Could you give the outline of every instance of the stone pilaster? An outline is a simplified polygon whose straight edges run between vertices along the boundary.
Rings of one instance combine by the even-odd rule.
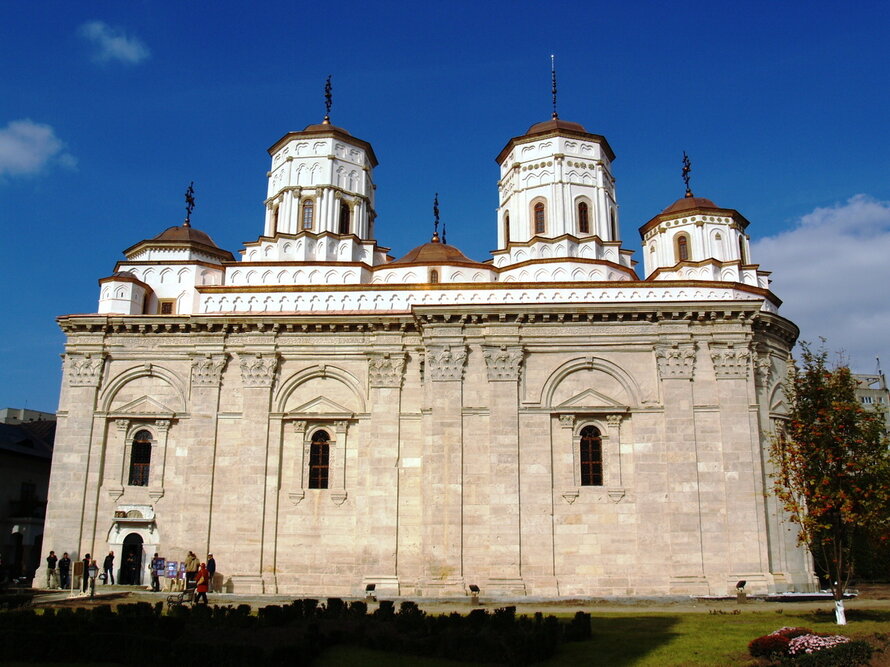
[[[153,501],[159,500],[164,494],[164,485],[167,449],[169,431],[172,421],[162,419],[154,421],[157,436],[151,460],[150,482],[149,495]]]
[[[520,501],[520,480],[519,421],[518,417],[519,391],[518,387],[524,354],[522,347],[517,345],[483,346],[482,353],[485,361],[488,380],[490,414],[489,419],[489,533],[488,552],[489,562],[498,564],[490,572],[485,589],[493,594],[514,594],[526,592],[522,579],[522,555]]]
[[[691,342],[658,345],[654,351],[661,388],[664,411],[664,452],[668,464],[667,485],[667,504],[665,508],[666,527],[670,549],[670,580],[671,592],[677,594],[705,594],[709,592],[702,559],[701,519],[698,474],[698,456],[695,423],[693,383],[696,361],[696,346]]]
[[[462,504],[463,482],[462,476],[463,420],[463,371],[468,352],[463,344],[429,344],[426,349],[426,367],[430,410],[423,462],[424,489],[426,501],[424,505],[424,527],[425,581],[434,590],[462,590],[462,550],[463,546],[462,523]]]
[[[406,356],[404,352],[395,351],[368,355],[370,420],[367,424],[367,437],[371,447],[365,457],[363,476],[365,500],[361,520],[366,538],[362,565],[364,585],[373,583],[381,594],[399,594],[398,565],[398,535],[399,467],[401,432],[400,428],[401,396]]]

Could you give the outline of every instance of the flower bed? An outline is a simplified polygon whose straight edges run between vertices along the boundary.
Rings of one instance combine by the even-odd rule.
[[[749,643],[749,653],[754,657],[767,659],[771,664],[794,665],[799,667],[840,666],[856,667],[869,664],[873,650],[868,643],[861,641],[854,641],[845,636],[816,633],[807,628],[797,627],[783,627],[767,635],[756,638]]]

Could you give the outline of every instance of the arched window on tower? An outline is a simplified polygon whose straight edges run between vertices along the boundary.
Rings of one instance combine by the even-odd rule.
[[[313,228],[314,220],[314,203],[311,199],[303,200],[302,209],[302,229],[306,230],[310,230]]]
[[[436,269],[432,269],[430,272],[430,283],[435,284],[439,283],[439,273]]]
[[[152,444],[152,437],[150,432],[146,430],[140,430],[135,435],[131,447],[128,485],[133,486],[148,486],[149,482]]]
[[[309,473],[308,488],[313,489],[324,489],[328,488],[330,453],[329,434],[323,430],[319,430],[313,434],[310,446],[309,465]]]
[[[278,230],[279,210],[278,206],[274,206],[272,210],[271,215],[271,233],[274,235]]]
[[[616,214],[614,208],[610,212],[610,217],[612,237],[611,240],[615,241],[619,239]]]
[[[689,258],[689,240],[687,234],[679,234],[676,239],[676,254],[677,262],[687,261]]]
[[[745,240],[744,235],[740,234],[739,237],[739,253],[740,259],[742,264],[748,264],[746,253],[745,244]]]
[[[586,426],[580,431],[580,450],[579,455],[582,486],[603,486],[602,440],[600,432],[595,426]]]
[[[504,216],[504,241],[505,247],[510,241],[510,222],[509,211]]]
[[[350,234],[350,208],[347,202],[341,202],[340,208],[339,231],[340,234]]]
[[[546,226],[545,215],[545,208],[543,202],[539,202],[534,205],[533,209],[534,231],[535,234],[541,234],[545,233]]]
[[[589,208],[587,203],[582,201],[578,205],[578,230],[580,234],[590,234],[589,215]]]

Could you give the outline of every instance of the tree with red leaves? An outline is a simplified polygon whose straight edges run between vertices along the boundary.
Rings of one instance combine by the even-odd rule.
[[[866,531],[882,531],[884,536],[890,535],[890,451],[884,429],[884,416],[876,409],[865,409],[855,396],[857,382],[846,365],[830,367],[825,348],[814,351],[803,342],[800,366],[792,365],[785,389],[790,405],[790,414],[771,446],[775,493],[799,528],[798,540],[809,548],[818,566],[829,578],[835,602],[836,621],[840,625],[846,624],[843,595],[854,573],[855,560],[854,545],[857,537]]]

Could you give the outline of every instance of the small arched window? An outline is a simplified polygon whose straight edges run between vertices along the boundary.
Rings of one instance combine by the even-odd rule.
[[[314,220],[314,202],[311,200],[306,200],[303,202],[302,215],[302,229],[306,230],[310,230],[313,228]]]
[[[510,241],[510,220],[509,213],[505,213],[504,220],[504,239],[505,247]]]
[[[610,216],[612,236],[612,241],[618,240],[619,237],[617,223],[616,214],[614,208],[610,212]]]
[[[149,482],[152,442],[152,437],[150,432],[146,430],[140,430],[135,435],[131,447],[129,477],[128,484],[131,486],[148,486]]]
[[[433,268],[430,272],[430,283],[439,283],[439,274],[437,270]]]
[[[534,234],[541,234],[545,233],[546,224],[545,223],[545,210],[543,202],[537,202],[533,208],[534,230]]]
[[[350,234],[350,207],[346,202],[342,202],[340,206],[339,233],[342,234]]]
[[[589,217],[589,208],[587,203],[582,201],[578,205],[578,230],[580,234],[590,234]]]
[[[277,205],[272,209],[271,218],[271,231],[273,235],[278,231],[279,209]]]
[[[677,262],[685,261],[689,259],[688,237],[684,234],[682,234],[677,237],[676,247],[677,251]]]
[[[745,248],[745,240],[743,235],[739,235],[739,253],[740,259],[742,264],[748,264],[747,260]]]
[[[309,464],[309,473],[308,488],[313,489],[324,489],[328,488],[330,450],[329,442],[330,440],[329,434],[323,430],[319,430],[313,434],[310,447]]]
[[[600,432],[595,426],[586,426],[580,432],[580,450],[581,486],[603,486],[602,440]]]

